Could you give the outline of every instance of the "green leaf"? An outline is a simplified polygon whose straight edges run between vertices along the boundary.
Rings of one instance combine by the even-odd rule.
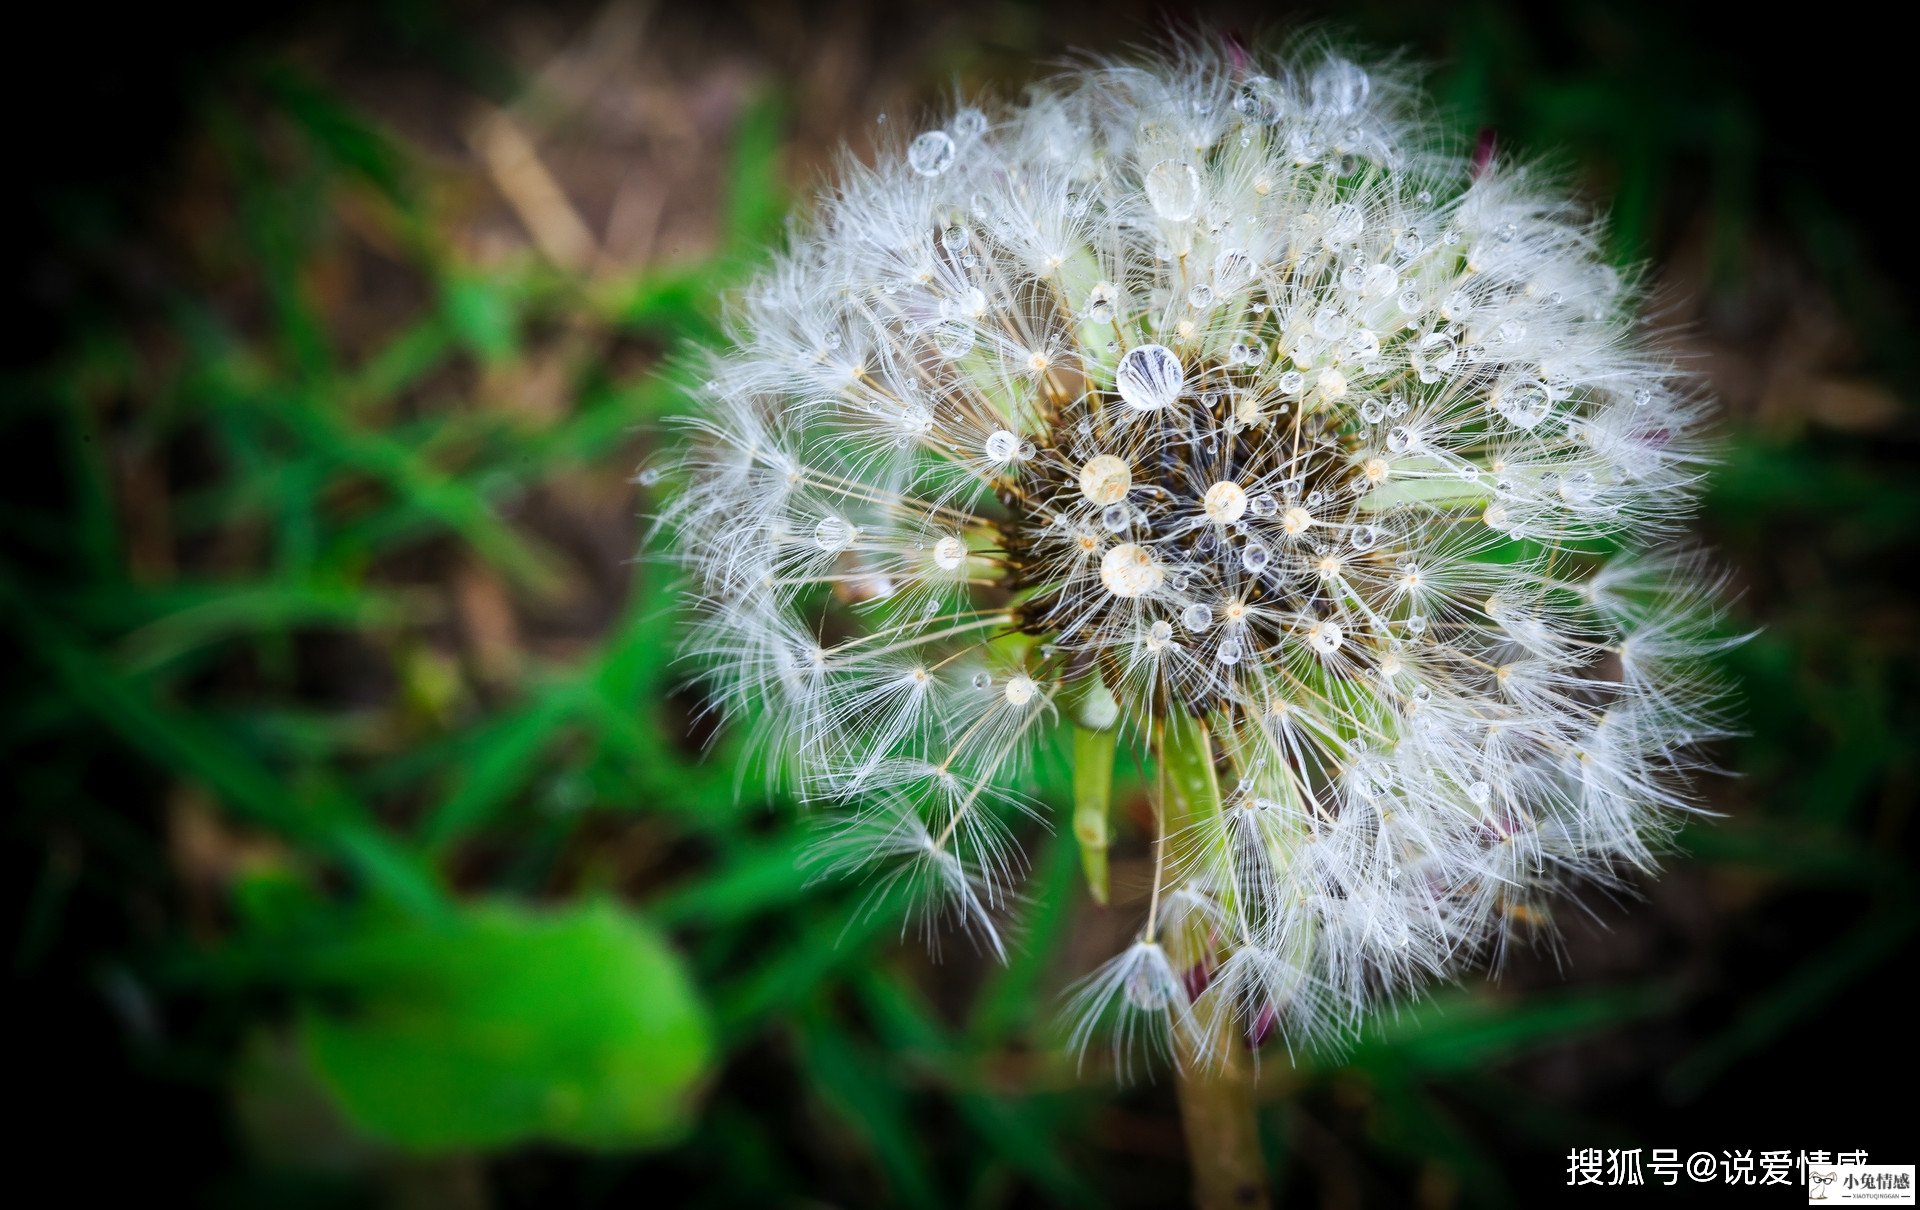
[[[471,908],[437,926],[383,927],[321,953],[307,968],[319,988],[346,992],[345,1009],[309,1005],[299,1025],[303,1050],[343,1112],[360,1130],[411,1151],[438,1151],[504,1146],[538,1140],[601,1149],[648,1147],[675,1141],[691,1126],[698,1094],[713,1060],[713,1033],[705,1007],[674,951],[645,923],[604,903],[548,916],[501,904]]]
[[[485,361],[498,362],[513,356],[516,350],[517,310],[509,285],[501,280],[473,274],[455,274],[445,283],[443,302],[445,318],[460,340]]]

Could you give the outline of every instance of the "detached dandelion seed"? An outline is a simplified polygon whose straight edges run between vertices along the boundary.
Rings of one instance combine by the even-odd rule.
[[[1242,57],[1190,47],[1160,61],[1098,65],[1047,81],[1020,106],[966,111],[844,178],[743,300],[691,425],[686,484],[662,517],[699,591],[694,654],[713,670],[722,706],[763,718],[761,736],[808,796],[847,812],[841,856],[878,862],[993,949],[1021,860],[1007,825],[1034,752],[1067,728],[1112,728],[1148,753],[1161,829],[1138,940],[1081,987],[1072,1038],[1083,1049],[1110,1023],[1119,1042],[1203,1066],[1274,1033],[1291,1045],[1348,1034],[1371,1005],[1497,956],[1541,921],[1555,891],[1647,868],[1684,812],[1698,744],[1725,733],[1725,693],[1706,671],[1719,585],[1677,535],[1707,462],[1696,434],[1707,406],[1651,343],[1590,219],[1535,174],[1431,152],[1410,80],[1310,48],[1259,72]]]

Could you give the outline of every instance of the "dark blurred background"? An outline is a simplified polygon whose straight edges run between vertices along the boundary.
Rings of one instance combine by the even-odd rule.
[[[1699,520],[1741,591],[1728,629],[1759,632],[1724,661],[1745,688],[1747,735],[1717,753],[1728,770],[1662,880],[1560,909],[1564,941],[1384,1020],[1350,1053],[1268,1058],[1262,1130],[1284,1200],[1331,1206],[1540,1205],[1563,1190],[1571,1147],[1842,1153],[1911,1163],[1913,891],[1916,431],[1909,43],[1866,8],[1799,10],[1788,25],[1657,2],[1156,6],[1128,3],[402,3],[51,10],[0,81],[9,126],[0,510],[6,935],[16,1184],[57,1181],[66,1199],[141,1194],[216,1206],[1173,1205],[1186,1182],[1171,1092],[1064,1061],[1052,1020],[1060,988],[1110,950],[1133,914],[1089,907],[1068,845],[1039,833],[1020,948],[1004,968],[950,945],[937,965],[853,887],[809,880],[805,830],[724,741],[703,761],[699,695],[671,667],[671,585],[635,561],[647,502],[629,480],[677,402],[671,355],[698,339],[845,141],[857,152],[961,88],[1009,95],[1069,49],[1118,50],[1200,27],[1253,40],[1331,18],[1358,42],[1427,62],[1446,129],[1545,156],[1612,213],[1614,258],[1644,266],[1676,346],[1724,401],[1724,459]],[[1142,854],[1136,834],[1117,850],[1116,885]]]

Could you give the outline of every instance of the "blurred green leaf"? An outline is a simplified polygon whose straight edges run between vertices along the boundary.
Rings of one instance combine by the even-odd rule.
[[[498,362],[512,357],[516,351],[517,305],[510,283],[497,277],[464,272],[452,274],[444,284],[444,309],[448,324],[464,343],[485,361]]]
[[[691,1127],[699,1092],[713,1059],[713,1034],[706,1010],[678,957],[648,925],[608,903],[545,915],[503,905],[475,906],[437,924],[382,927],[321,953],[305,969],[320,988],[346,996],[345,1008],[313,1003],[300,1020],[304,1050],[350,1120],[369,1133],[410,1150],[433,1151],[501,1146],[540,1140],[591,1148],[636,1148],[670,1143]]]

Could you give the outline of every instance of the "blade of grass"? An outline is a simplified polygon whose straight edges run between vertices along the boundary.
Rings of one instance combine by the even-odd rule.
[[[197,717],[165,709],[121,673],[81,646],[62,628],[41,615],[11,584],[0,580],[0,606],[10,612],[35,653],[49,665],[63,689],[108,728],[164,766],[203,783],[234,808],[335,858],[358,876],[368,888],[415,912],[435,911],[444,901],[438,886],[416,857],[363,816],[355,802],[321,779],[302,790],[291,788],[241,747]]]

